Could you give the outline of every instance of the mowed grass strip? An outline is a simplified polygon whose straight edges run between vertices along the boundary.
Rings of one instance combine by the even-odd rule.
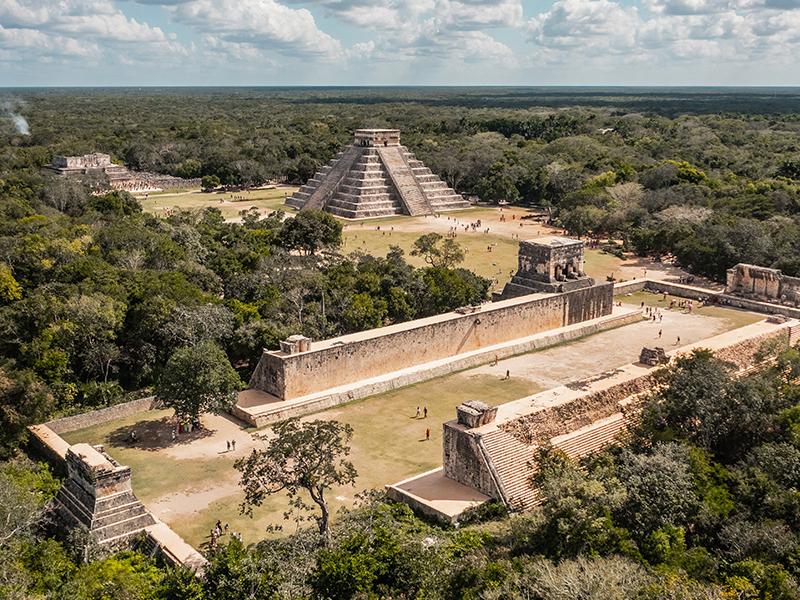
[[[225,218],[230,219],[239,217],[241,211],[255,207],[262,211],[282,210],[293,213],[294,209],[284,204],[286,197],[290,196],[297,188],[280,187],[271,189],[257,189],[239,192],[210,192],[194,191],[166,194],[151,195],[146,198],[140,196],[139,200],[144,211],[163,217],[169,210],[196,210],[208,207],[219,208]]]

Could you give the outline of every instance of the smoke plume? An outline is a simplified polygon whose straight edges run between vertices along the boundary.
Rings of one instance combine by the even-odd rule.
[[[26,119],[18,112],[19,108],[19,103],[15,103],[10,101],[6,101],[2,103],[3,111],[11,120],[19,134],[24,135],[30,135],[30,127]]]

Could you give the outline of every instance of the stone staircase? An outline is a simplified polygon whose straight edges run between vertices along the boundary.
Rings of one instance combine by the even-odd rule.
[[[400,214],[423,215],[469,207],[469,202],[465,200],[445,183],[403,146],[395,145],[380,147],[350,145],[324,166],[296,192],[286,200],[286,204],[298,209],[313,208],[323,209],[339,217],[354,219],[391,216]]]
[[[403,206],[380,159],[377,149],[367,148],[353,166],[333,196],[328,202],[326,210],[340,217],[355,219],[403,214]]]
[[[423,190],[414,173],[409,165],[405,155],[405,149],[401,146],[378,148],[380,157],[404,206],[406,213],[412,216],[432,214],[433,211]]]
[[[323,168],[304,188],[308,196],[303,204],[302,209],[324,209],[328,201],[336,191],[362,152],[361,148],[354,146],[348,146],[346,150],[329,165],[327,169]]]
[[[145,528],[155,523],[155,519],[133,493],[130,483],[130,469],[115,463],[106,455],[86,444],[77,444],[69,448],[66,455],[67,468],[69,474],[56,495],[54,506],[58,520],[68,528],[81,527],[89,531],[100,545],[115,545],[143,532]]]

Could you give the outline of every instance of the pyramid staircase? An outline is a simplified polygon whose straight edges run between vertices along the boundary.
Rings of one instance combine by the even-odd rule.
[[[469,203],[448,186],[403,146],[399,145],[399,132],[395,130],[357,130],[355,142],[337,155],[294,194],[285,201],[287,205],[300,209],[317,208],[344,218],[357,219],[405,214],[417,216],[470,207]],[[390,143],[385,139],[387,134],[393,136]]]

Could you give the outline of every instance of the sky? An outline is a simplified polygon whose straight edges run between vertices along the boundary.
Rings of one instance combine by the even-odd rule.
[[[0,86],[286,85],[800,85],[800,0],[166,0],[0,0]]]

